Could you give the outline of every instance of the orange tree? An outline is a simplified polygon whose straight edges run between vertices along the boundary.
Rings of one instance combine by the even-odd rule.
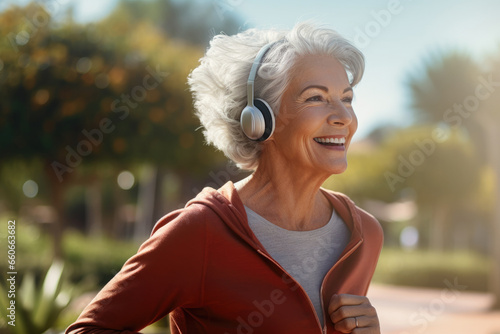
[[[41,161],[49,189],[52,204],[59,215],[53,231],[55,256],[62,257],[61,242],[64,225],[62,216],[63,210],[64,191],[81,168],[87,165],[95,166],[105,162],[127,166],[136,163],[149,162],[175,170],[192,172],[206,169],[213,160],[213,153],[203,148],[201,134],[194,130],[200,125],[192,115],[192,103],[185,79],[203,52],[200,47],[169,38],[164,32],[146,20],[127,25],[126,15],[120,20],[116,13],[100,23],[92,25],[77,25],[70,20],[53,24],[49,14],[39,4],[33,3],[23,7],[13,7],[0,14],[0,27],[3,38],[0,47],[0,155],[4,164],[10,160]]]

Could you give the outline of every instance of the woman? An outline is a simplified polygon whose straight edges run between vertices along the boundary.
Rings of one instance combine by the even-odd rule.
[[[67,333],[133,333],[169,314],[173,333],[380,333],[376,311],[365,296],[377,262],[382,243],[382,231],[377,221],[344,196],[321,188],[322,183],[333,174],[341,173],[347,168],[346,153],[357,126],[357,120],[352,108],[353,88],[362,77],[364,59],[360,51],[332,30],[317,28],[309,24],[299,24],[289,32],[250,30],[234,36],[219,35],[214,38],[200,65],[189,77],[197,114],[201,121],[207,141],[221,150],[241,168],[254,171],[249,177],[235,184],[229,182],[217,190],[206,188],[183,209],[168,214],[157,223],[151,236],[83,312],[77,322],[68,328]]]

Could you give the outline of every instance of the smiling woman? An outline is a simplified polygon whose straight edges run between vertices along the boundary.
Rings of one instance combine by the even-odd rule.
[[[262,153],[260,160],[271,159],[273,166],[280,162],[280,156],[284,156],[283,162],[287,164],[292,163],[295,168],[289,170],[298,175],[290,179],[296,180],[303,178],[308,183],[314,179],[319,180],[344,171],[347,166],[346,153],[353,135],[357,128],[357,120],[351,105],[353,97],[353,91],[346,72],[342,65],[337,59],[327,55],[305,55],[298,59],[293,68],[290,81],[281,101],[281,111],[276,122],[280,123],[283,118],[288,120],[288,124],[270,139],[270,143]],[[297,149],[289,150],[283,150],[284,144]]]
[[[170,313],[171,333],[380,333],[378,317],[366,296],[382,245],[382,232],[379,223],[344,195],[321,188],[322,183],[333,174],[342,173],[347,167],[347,150],[357,127],[357,119],[352,107],[353,88],[361,78],[364,66],[363,56],[356,48],[334,31],[303,23],[289,31],[251,30],[232,36],[220,35],[215,37],[201,63],[189,77],[197,114],[204,128],[207,141],[221,150],[241,168],[252,170],[252,175],[234,184],[229,182],[219,189],[206,188],[183,209],[168,214],[157,223],[151,236],[115,277],[97,296],[67,333],[133,333]]]

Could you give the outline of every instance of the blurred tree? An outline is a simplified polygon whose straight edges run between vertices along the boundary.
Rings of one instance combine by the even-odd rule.
[[[467,133],[470,139],[474,144],[474,154],[469,158],[474,159],[494,170],[496,174],[496,187],[494,211],[492,224],[491,243],[492,250],[491,255],[493,263],[491,277],[491,287],[496,297],[496,308],[500,308],[500,247],[497,242],[500,238],[500,154],[497,146],[500,141],[500,132],[498,128],[500,123],[500,111],[498,107],[500,99],[500,88],[499,56],[494,60],[489,68],[480,68],[469,56],[453,52],[438,58],[432,59],[425,65],[426,69],[422,74],[410,76],[409,84],[414,103],[415,110],[419,112],[423,120],[433,122],[441,122],[453,127],[456,127]],[[446,169],[446,173],[451,171]]]
[[[192,103],[185,79],[201,55],[202,49],[168,37],[160,30],[146,20],[129,23],[127,15],[119,20],[116,13],[92,27],[75,25],[71,20],[54,25],[45,9],[35,2],[23,8],[15,6],[0,14],[1,35],[6,37],[0,47],[0,154],[3,162],[40,160],[51,191],[51,202],[60,215],[54,227],[54,252],[57,257],[62,257],[61,240],[64,227],[63,207],[65,190],[87,165],[98,166],[111,162],[122,167],[144,163],[155,164],[183,174],[205,171],[213,162],[214,152],[203,147],[201,132],[195,131],[199,124],[191,112]],[[92,177],[86,181],[90,183],[96,178]]]
[[[493,273],[490,280],[491,284],[491,288],[496,297],[496,302],[494,306],[496,309],[500,309],[500,241],[500,210],[500,151],[497,144],[500,143],[500,63],[500,48],[496,55],[491,59],[486,73],[484,77],[487,83],[487,87],[491,95],[485,102],[485,112],[478,113],[477,118],[480,125],[474,133],[477,133],[484,129],[482,136],[486,140],[480,141],[486,145],[488,162],[495,174],[495,185],[496,195],[494,199],[493,227],[492,240],[495,240],[492,245],[492,249]]]
[[[458,234],[457,227],[461,225],[465,213],[471,211],[478,203],[478,194],[482,170],[481,165],[477,158],[472,144],[462,131],[443,128],[438,128],[426,126],[416,126],[397,133],[390,143],[391,149],[396,154],[392,160],[397,162],[392,171],[402,178],[395,181],[394,186],[396,192],[401,192],[409,188],[415,193],[415,199],[420,210],[419,219],[421,223],[428,222],[429,226],[422,225],[421,231],[424,237],[428,238],[428,245],[433,249],[442,251],[452,246]],[[436,136],[436,129],[443,131],[443,136]]]
[[[206,46],[213,36],[222,32],[229,35],[239,32],[242,23],[234,10],[236,6],[218,6],[216,1],[207,2],[199,1],[195,2],[192,0],[187,1],[163,0],[121,0],[113,14],[107,19],[108,23],[113,21],[125,23],[132,26],[140,22],[148,21],[171,38],[186,41],[192,44]]]
[[[481,175],[481,165],[475,157],[473,147],[462,132],[449,130],[444,135],[436,139],[435,132],[436,128],[428,125],[421,125],[402,129],[385,128],[376,130],[363,141],[353,143],[348,155],[349,167],[343,174],[334,176],[325,183],[325,187],[344,192],[361,205],[366,201],[376,200],[388,203],[399,201],[415,200],[420,209],[418,215],[420,234],[437,250],[453,244],[457,237],[458,233],[443,234],[445,229],[465,224],[465,212],[475,211],[479,201],[478,195]],[[431,216],[432,223],[429,227],[424,223],[430,219],[426,217]],[[454,211],[460,212],[457,220]]]

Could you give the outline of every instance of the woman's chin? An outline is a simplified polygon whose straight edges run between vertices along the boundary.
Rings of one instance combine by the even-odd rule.
[[[337,162],[330,164],[325,168],[325,166],[323,166],[323,168],[329,175],[340,174],[346,171],[347,167],[347,161],[343,161],[341,162]]]

